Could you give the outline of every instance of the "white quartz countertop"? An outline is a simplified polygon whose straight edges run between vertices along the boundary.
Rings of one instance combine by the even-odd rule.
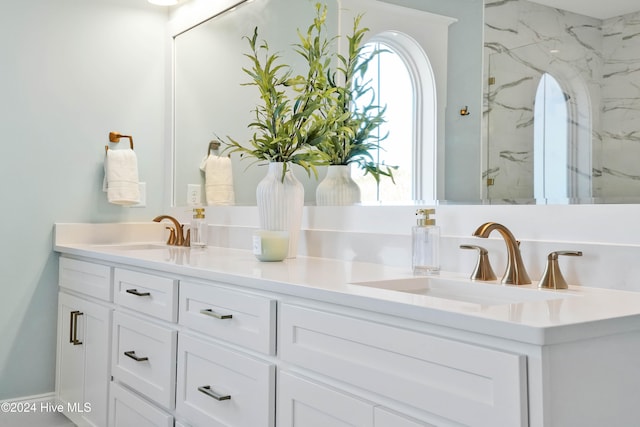
[[[85,257],[114,264],[138,267],[176,275],[231,284],[252,289],[317,300],[405,318],[538,345],[551,344],[640,329],[640,293],[571,286],[569,290],[547,291],[538,290],[535,284],[516,287],[525,293],[545,292],[545,299],[489,304],[422,295],[354,284],[360,282],[413,278],[410,270],[370,263],[303,257],[273,263],[259,262],[250,251],[207,246],[207,249],[166,247],[161,243],[132,243],[125,245],[106,245],[58,243],[53,247],[56,251],[70,256]],[[464,275],[442,272],[440,277],[465,279]],[[504,286],[498,283],[480,284],[468,281],[471,291],[473,286]]]

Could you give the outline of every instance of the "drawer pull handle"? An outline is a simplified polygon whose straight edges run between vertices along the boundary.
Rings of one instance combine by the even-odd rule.
[[[124,355],[136,361],[136,362],[147,361],[148,361],[148,357],[139,357],[135,355],[135,351],[127,351],[123,353],[125,354]]]
[[[232,396],[228,395],[222,395],[218,394],[211,390],[211,386],[207,385],[206,386],[202,386],[198,387],[198,390],[203,393],[212,398],[218,401],[230,400]]]
[[[216,318],[217,319],[231,319],[233,316],[231,314],[227,314],[223,315],[216,312],[211,309],[203,309],[199,311],[201,314]]]
[[[70,342],[74,345],[81,345],[82,341],[78,340],[77,335],[77,328],[78,316],[84,315],[83,314],[83,313],[79,311],[74,311],[70,312]]]
[[[140,292],[136,289],[127,289],[126,292],[137,296],[150,296],[150,292]]]

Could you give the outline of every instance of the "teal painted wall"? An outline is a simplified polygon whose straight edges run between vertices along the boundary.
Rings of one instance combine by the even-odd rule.
[[[0,262],[0,400],[54,391],[55,349],[57,299],[57,257],[52,252],[52,230],[54,222],[101,222],[147,220],[162,211],[163,202],[165,59],[165,40],[166,8],[149,5],[145,0],[0,0],[3,12],[0,17],[0,136],[2,147],[0,158],[1,231]],[[140,179],[147,183],[147,207],[134,209],[109,205],[102,190],[104,148],[110,130],[133,134],[139,162]]]

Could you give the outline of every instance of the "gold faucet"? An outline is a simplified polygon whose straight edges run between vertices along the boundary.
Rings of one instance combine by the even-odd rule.
[[[190,246],[190,239],[185,237],[183,227],[176,218],[168,215],[160,215],[153,219],[154,222],[159,222],[165,219],[170,220],[174,224],[174,228],[168,227],[166,228],[170,230],[170,235],[167,241],[167,245],[176,246]]]
[[[531,284],[531,281],[527,273],[523,263],[519,247],[519,243],[515,238],[508,228],[498,223],[492,222],[488,222],[481,225],[472,235],[478,237],[487,238],[493,230],[497,230],[503,238],[507,247],[507,266],[501,282],[504,284],[511,284],[518,285]]]

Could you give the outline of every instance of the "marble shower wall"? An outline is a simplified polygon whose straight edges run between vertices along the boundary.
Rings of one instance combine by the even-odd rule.
[[[603,25],[603,41],[604,65],[602,83],[601,134],[602,142],[602,193],[608,200],[612,198],[635,201],[640,200],[640,11],[632,14],[606,20]]]
[[[483,121],[484,166],[483,179],[494,179],[494,184],[486,187],[483,197],[508,203],[534,202],[533,173],[533,116],[535,95],[541,77],[546,71],[558,80],[567,98],[570,117],[569,136],[573,146],[568,167],[573,190],[567,197],[588,201],[605,196],[627,197],[640,193],[639,173],[633,171],[633,159],[640,159],[640,133],[634,130],[640,128],[639,87],[629,82],[628,75],[640,72],[640,13],[604,21],[521,0],[485,0],[485,87]],[[637,151],[630,155],[631,144]],[[489,77],[496,80],[489,84]]]

